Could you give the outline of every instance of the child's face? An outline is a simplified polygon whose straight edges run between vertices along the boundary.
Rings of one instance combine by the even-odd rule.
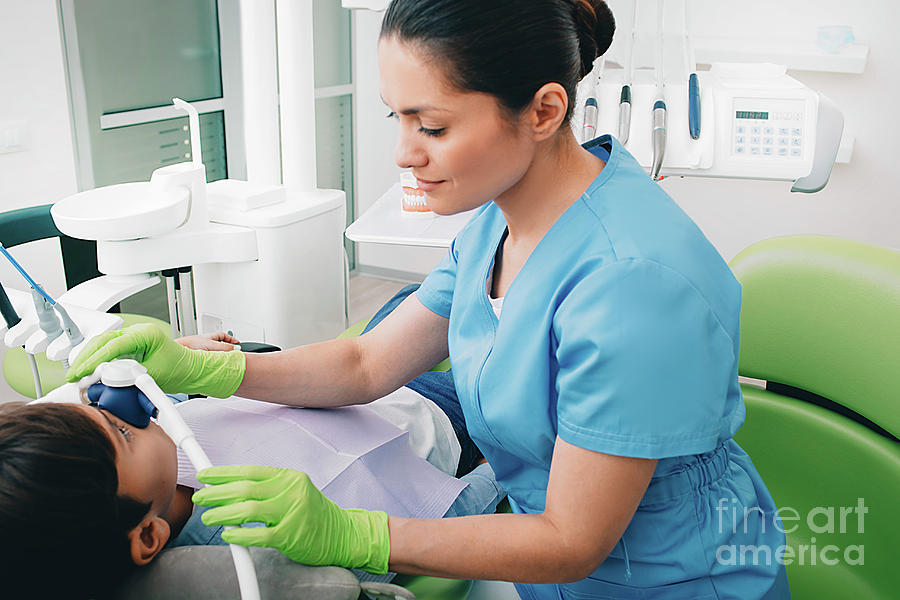
[[[156,515],[164,515],[169,508],[175,493],[177,474],[177,457],[175,444],[156,423],[152,422],[144,429],[135,428],[108,411],[89,406],[70,405],[76,410],[81,410],[97,423],[110,439],[115,449],[118,478],[118,495],[129,497],[140,502],[152,503],[150,513]]]

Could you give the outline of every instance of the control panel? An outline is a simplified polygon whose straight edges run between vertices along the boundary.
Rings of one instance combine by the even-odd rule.
[[[760,98],[735,98],[733,104],[731,134],[732,139],[731,148],[732,155],[738,157],[773,157],[798,160],[802,159],[805,142],[804,124],[805,120],[805,103],[801,100],[768,100]]]

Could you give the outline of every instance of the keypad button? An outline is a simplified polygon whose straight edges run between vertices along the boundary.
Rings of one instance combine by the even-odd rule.
[[[765,135],[773,135],[774,133],[774,128],[770,127],[766,127],[764,130]]]
[[[767,145],[772,145],[774,142],[773,138],[769,137],[765,137],[763,143]]]
[[[761,138],[757,136],[753,136],[750,141],[751,141],[752,144],[760,144],[760,142]]]
[[[778,150],[778,155],[781,156],[787,156],[788,153],[788,149],[785,147],[780,147]]]
[[[745,147],[742,145],[738,145],[735,150],[736,154],[744,154],[745,152]]]
[[[798,148],[792,148],[790,153],[792,157],[797,157],[801,156],[801,150]]]
[[[800,147],[801,145],[801,139],[799,138],[792,138],[792,146],[796,147]]]
[[[763,150],[763,155],[770,156],[773,154],[773,149],[770,147],[764,147]]]
[[[801,134],[801,129],[799,128],[793,128],[792,131],[792,135],[796,136],[800,136]]]
[[[751,129],[751,133],[754,135],[759,135],[761,132],[761,128],[759,127],[752,127]]]
[[[789,129],[787,128],[779,128],[778,133],[780,134],[778,135],[784,136],[788,135],[789,131]]]
[[[745,137],[743,136],[736,136],[735,141],[737,144],[741,144],[745,143]]]
[[[758,147],[752,147],[751,150],[751,154],[754,155],[759,155],[760,153],[760,148]]]
[[[736,129],[736,133],[739,134],[744,134],[745,132],[745,127],[741,126],[737,126]]]
[[[788,138],[784,137],[780,137],[778,140],[779,145],[786,146],[788,145]]]

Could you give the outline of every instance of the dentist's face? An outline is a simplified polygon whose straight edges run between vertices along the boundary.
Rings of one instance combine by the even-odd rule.
[[[432,60],[412,46],[388,36],[379,43],[379,64],[382,98],[399,121],[399,137],[394,158],[401,168],[411,169],[425,195],[428,206],[437,214],[451,214],[475,208],[499,196],[520,180],[527,170],[532,159],[534,144],[522,127],[503,112],[494,97],[485,93],[461,91],[452,87],[447,81],[440,63]]]

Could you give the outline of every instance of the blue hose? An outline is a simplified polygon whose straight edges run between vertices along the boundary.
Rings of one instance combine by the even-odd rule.
[[[35,290],[42,296],[52,305],[56,306],[56,301],[49,296],[28,274],[24,269],[1,243],[0,245],[0,251]]]

